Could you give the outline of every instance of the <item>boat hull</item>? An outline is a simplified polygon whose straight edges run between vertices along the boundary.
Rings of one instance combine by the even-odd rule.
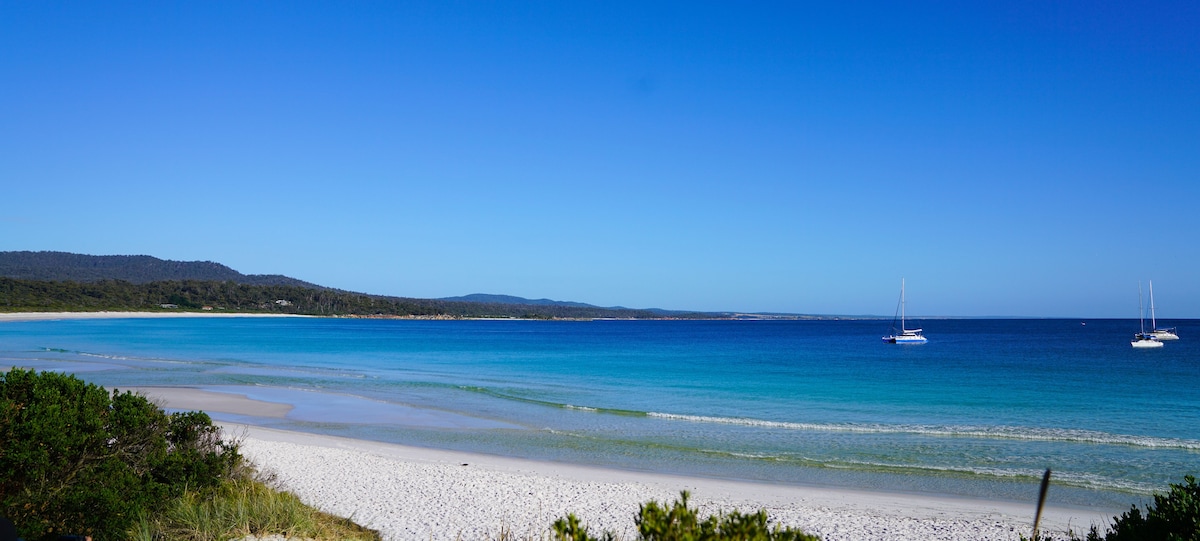
[[[1144,339],[1138,340],[1131,341],[1132,347],[1140,349],[1145,348],[1159,348],[1163,347],[1163,343],[1155,339]]]
[[[1163,330],[1159,329],[1152,332],[1155,339],[1160,341],[1167,340],[1177,340],[1180,338],[1175,333],[1170,330]]]
[[[927,339],[923,336],[915,335],[917,336],[909,335],[901,335],[897,336],[887,336],[882,338],[884,342],[896,344],[922,344],[927,342]]]

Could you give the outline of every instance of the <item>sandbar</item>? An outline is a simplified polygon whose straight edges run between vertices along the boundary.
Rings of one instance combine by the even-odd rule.
[[[161,407],[179,410],[198,410],[212,413],[216,412],[250,416],[274,418],[283,418],[295,407],[290,404],[257,400],[242,394],[215,392],[198,389],[178,387],[130,387],[121,389],[142,395]]]

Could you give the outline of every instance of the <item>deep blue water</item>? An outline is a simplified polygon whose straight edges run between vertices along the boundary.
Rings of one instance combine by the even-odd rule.
[[[1181,338],[1157,350],[1134,350],[1128,343],[1139,322],[1132,320],[920,320],[930,341],[922,345],[883,344],[890,321],[419,321],[334,319],[188,318],[0,323],[0,356],[5,364],[71,372],[104,386],[186,385],[299,404],[286,420],[215,415],[218,419],[395,442],[636,469],[775,482],[929,492],[1032,501],[1043,469],[1053,469],[1058,503],[1121,509],[1200,469],[1200,321],[1160,321],[1160,325],[1178,325]]]

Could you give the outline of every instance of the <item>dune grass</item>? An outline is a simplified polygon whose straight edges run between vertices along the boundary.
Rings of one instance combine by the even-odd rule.
[[[136,526],[130,537],[136,541],[182,540],[191,541],[221,541],[255,536],[282,535],[291,538],[319,540],[350,540],[379,541],[380,533],[355,524],[349,519],[329,515],[304,504],[293,494],[276,490],[260,479],[245,478],[228,482],[213,490],[187,492],[158,516],[143,518]]]

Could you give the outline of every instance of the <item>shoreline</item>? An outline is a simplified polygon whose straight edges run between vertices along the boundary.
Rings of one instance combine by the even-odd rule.
[[[0,312],[0,322],[48,321],[78,319],[138,319],[161,318],[182,318],[195,317],[200,318],[245,317],[258,318],[315,317],[298,314],[240,313],[218,312],[149,312],[97,311],[95,312]]]
[[[190,317],[203,318],[216,317],[277,318],[284,317],[309,318],[450,321],[545,321],[552,322],[627,321],[727,321],[750,322],[793,321],[828,322],[841,321],[889,321],[888,316],[812,316],[806,315],[784,316],[773,316],[769,314],[747,314],[737,313],[727,317],[697,318],[660,317],[656,318],[613,318],[607,317],[571,318],[466,317],[441,315],[422,316],[402,315],[366,315],[356,314],[322,315],[211,311],[189,312],[103,311],[66,311],[62,312],[0,312],[0,322],[68,320],[73,319],[111,319],[186,318]],[[1093,321],[1110,320],[1119,321],[1136,319],[1104,317],[1093,318],[1012,316],[924,316],[914,319],[929,320],[980,320]],[[1191,321],[1195,318],[1170,318],[1169,321]]]
[[[381,531],[386,540],[496,538],[503,530],[520,537],[543,538],[554,521],[572,512],[595,533],[611,529],[624,539],[637,538],[633,520],[639,506],[651,500],[670,504],[683,489],[691,493],[690,505],[706,516],[717,512],[766,510],[773,524],[796,527],[830,541],[888,539],[900,541],[941,539],[1014,540],[1030,533],[1036,504],[949,496],[765,483],[686,476],[421,447],[269,428],[238,422],[218,422],[227,437],[242,441],[243,454],[261,470],[275,476],[281,488],[294,493],[310,505]],[[274,418],[286,417],[292,405],[253,399],[243,395],[183,387],[129,387],[164,407]],[[1061,535],[1069,530],[1080,536],[1093,524],[1108,525],[1113,513],[1052,505],[1043,510],[1042,531]]]
[[[620,470],[457,451],[449,451],[220,422],[227,435],[241,440],[244,455],[261,470],[274,476],[280,488],[294,493],[310,505],[380,531],[386,540],[495,538],[504,530],[521,537],[544,538],[554,520],[572,512],[594,533],[611,530],[622,539],[636,539],[634,520],[638,506],[652,500],[667,504],[676,500],[683,489],[690,493],[689,505],[705,516],[721,512],[766,510],[772,525],[793,526],[828,541],[888,540],[1015,540],[1030,533],[1036,502],[1027,505],[963,498],[768,484]],[[1043,510],[1041,531],[1046,534],[1085,533],[1093,523],[1106,524],[1113,517],[1072,508],[1048,507]]]

